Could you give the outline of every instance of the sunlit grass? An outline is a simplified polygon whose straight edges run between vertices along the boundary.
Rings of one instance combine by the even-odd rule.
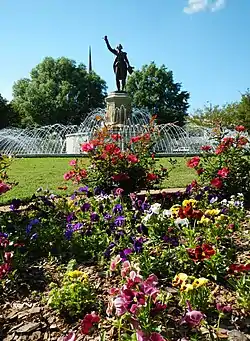
[[[23,199],[31,197],[40,186],[44,189],[50,189],[52,192],[57,194],[63,192],[57,187],[69,186],[65,193],[71,193],[77,187],[70,182],[65,182],[63,178],[63,174],[70,169],[69,162],[72,158],[32,158],[14,159],[11,164],[8,174],[11,181],[19,183],[13,189],[4,195],[0,196],[0,204],[8,203],[14,198],[18,198]],[[165,180],[162,186],[164,188],[175,188],[184,187],[194,179],[195,175],[194,171],[186,167],[186,160],[181,157],[176,157],[177,163],[175,169],[170,174],[169,179]],[[169,158],[161,158],[158,162],[168,169],[170,167]],[[83,160],[87,163],[88,159],[87,158]]]

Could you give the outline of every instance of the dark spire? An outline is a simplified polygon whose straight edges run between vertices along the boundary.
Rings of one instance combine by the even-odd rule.
[[[89,61],[88,72],[91,73],[92,71],[92,61],[91,50],[91,46],[89,46]]]

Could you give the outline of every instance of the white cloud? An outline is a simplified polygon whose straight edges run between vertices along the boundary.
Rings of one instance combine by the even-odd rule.
[[[184,8],[184,12],[187,14],[191,14],[207,10],[213,12],[218,10],[224,7],[226,2],[226,0],[188,0],[188,7],[186,7]]]

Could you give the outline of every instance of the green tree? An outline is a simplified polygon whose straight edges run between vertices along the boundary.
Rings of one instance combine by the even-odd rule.
[[[196,110],[192,116],[189,116],[189,121],[194,124],[199,126],[208,127],[214,127],[217,123],[223,128],[233,129],[236,125],[244,125],[250,133],[250,93],[248,89],[245,94],[242,94],[240,102],[235,102],[221,106],[217,105],[214,106],[210,104],[205,106],[201,109]]]
[[[1,129],[12,126],[18,126],[19,120],[18,116],[13,109],[10,103],[8,103],[6,99],[3,98],[1,94],[0,95],[0,129]]]
[[[161,67],[157,67],[153,61],[151,64],[143,66],[141,70],[135,71],[128,79],[126,89],[132,98],[135,106],[139,108],[147,108],[152,114],[157,113],[157,123],[163,123],[174,122],[181,126],[185,123],[185,119],[187,115],[189,93],[185,91],[181,91],[181,83],[175,83],[173,77],[173,72],[169,70],[163,65]]]
[[[56,59],[51,57],[47,57],[31,71],[30,78],[21,79],[14,84],[13,89],[13,97],[12,106],[21,116],[22,125],[45,125],[57,123],[68,124],[80,124],[87,113],[93,109],[104,106],[104,100],[106,93],[106,83],[94,72],[88,73],[85,66],[82,64],[77,65],[75,61],[68,59],[64,57]]]

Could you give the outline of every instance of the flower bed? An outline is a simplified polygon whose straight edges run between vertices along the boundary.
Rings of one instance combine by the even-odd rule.
[[[51,193],[39,193],[33,199],[33,204],[24,211],[17,213],[20,202],[14,201],[10,211],[1,214],[0,249],[2,257],[0,268],[2,309],[0,319],[3,340],[58,340],[120,340],[151,341],[174,340],[218,340],[223,339],[236,340],[247,336],[249,328],[250,304],[249,296],[250,282],[249,240],[250,236],[247,214],[244,205],[244,195],[228,184],[230,173],[243,193],[247,192],[248,184],[237,179],[247,173],[247,167],[239,168],[243,152],[237,141],[242,140],[239,133],[233,143],[226,147],[224,153],[234,153],[220,159],[222,153],[216,154],[211,158],[192,158],[187,165],[198,169],[203,168],[202,183],[192,182],[183,193],[161,193],[157,195],[139,195],[133,191],[127,195],[125,186],[117,186],[113,174],[122,174],[126,170],[134,190],[141,190],[149,174],[157,174],[152,163],[152,155],[140,161],[140,154],[133,153],[133,161],[127,152],[121,156],[114,147],[108,153],[108,168],[111,172],[106,180],[102,177],[94,189],[91,185],[96,174],[90,175],[89,170],[83,172],[77,161],[72,162],[74,180],[80,182],[78,191],[69,198],[57,198]],[[95,165],[109,142],[105,143],[100,135],[100,143],[92,156]],[[140,168],[144,175],[143,184],[137,179],[135,166]],[[113,153],[119,155],[119,165],[112,163]],[[143,148],[150,150],[145,142],[141,136],[137,142],[143,141]],[[222,182],[222,186],[214,185],[216,176]]]

